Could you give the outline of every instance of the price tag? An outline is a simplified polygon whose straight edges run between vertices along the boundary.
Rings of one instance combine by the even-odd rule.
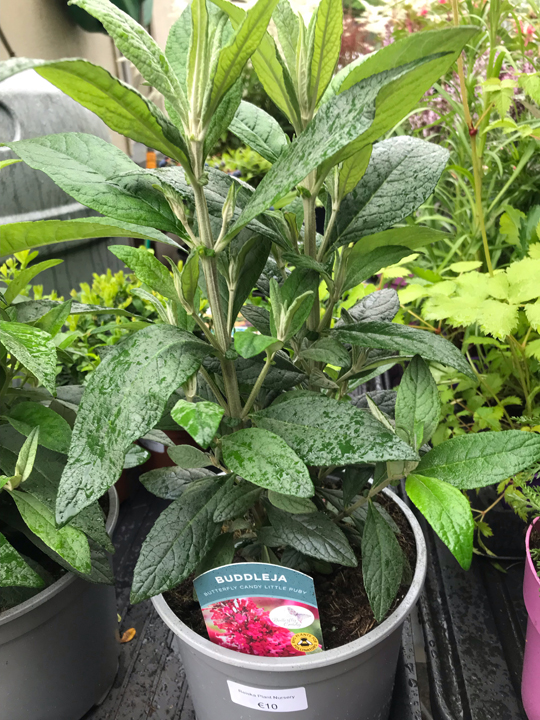
[[[303,687],[288,689],[266,689],[255,688],[243,685],[227,679],[231,700],[235,703],[250,708],[268,712],[291,712],[305,710],[308,706],[305,688]]]

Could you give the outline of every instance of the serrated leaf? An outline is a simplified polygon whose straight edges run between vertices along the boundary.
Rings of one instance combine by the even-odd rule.
[[[170,458],[180,467],[184,469],[194,469],[203,468],[211,465],[211,461],[209,455],[196,448],[189,445],[180,445],[178,446],[170,447],[167,452]]]
[[[423,456],[415,472],[425,476],[439,479],[461,489],[472,489],[497,483],[537,463],[540,459],[540,438],[537,434],[515,430],[498,432],[486,432],[456,436],[442,443]]]
[[[278,122],[270,115],[260,108],[246,101],[242,101],[239,106],[233,119],[229,126],[229,130],[247,145],[271,163],[275,162],[288,145],[288,139]]]
[[[189,334],[171,326],[153,325],[130,336],[120,344],[113,347],[89,378],[73,430],[71,449],[58,492],[57,515],[59,523],[64,523],[102,495],[120,476],[126,453],[132,443],[156,425],[162,415],[169,396],[199,368],[202,358],[209,353],[210,347]]]
[[[449,154],[447,149],[415,138],[402,136],[385,140],[375,145],[366,171],[359,183],[342,201],[331,236],[332,244],[338,246],[357,241],[364,236],[383,231],[412,214],[432,193],[447,163]]]
[[[441,408],[438,387],[427,365],[417,354],[408,365],[398,389],[395,408],[396,428],[397,433],[406,441],[418,450],[421,445],[429,442],[439,423]],[[417,436],[416,429],[420,423],[422,427],[422,437],[418,444],[416,440]]]
[[[141,475],[140,480],[147,490],[158,497],[170,500],[174,500],[178,499],[189,485],[198,480],[212,477],[215,475],[210,470],[202,469],[187,469],[176,467],[157,468]]]
[[[194,403],[183,400],[179,400],[171,410],[171,416],[175,422],[185,429],[198,444],[204,448],[208,447],[217,432],[224,413],[224,409],[212,402],[203,401]],[[170,454],[175,450],[171,448]]]
[[[303,462],[281,437],[264,429],[258,428],[248,428],[222,438],[223,458],[229,469],[250,482],[261,487],[283,493],[300,497],[311,497],[314,493],[314,488],[307,469]]]
[[[28,437],[33,428],[39,427],[39,444],[54,451],[67,454],[71,439],[71,428],[65,419],[49,408],[35,402],[22,402],[11,408],[7,417],[11,425],[22,434]]]
[[[218,523],[244,516],[248,511],[260,497],[262,490],[258,487],[246,482],[241,482],[240,484],[234,485],[230,491],[222,497],[214,513],[214,521]]]
[[[380,513],[376,511],[370,501],[368,508],[366,520],[362,536],[362,574],[368,598],[376,620],[381,623],[391,607],[399,589],[403,572],[403,553],[394,533]]]
[[[12,254],[44,245],[48,245],[72,240],[107,237],[129,237],[141,239],[150,239],[177,247],[178,244],[156,229],[119,221],[111,218],[96,217],[94,218],[79,218],[72,220],[47,220],[7,224],[0,226],[0,242],[3,253]]]
[[[24,58],[14,58],[3,63],[0,72],[0,80],[30,68],[35,68],[36,72],[77,102],[96,114],[113,130],[136,141],[160,151],[182,163],[186,163],[188,154],[185,142],[177,129],[166,117],[157,106],[134,89],[114,76],[107,70],[84,59],[37,60]]]
[[[8,541],[2,533],[0,533],[0,587],[30,587],[39,588],[44,586],[44,581],[32,568]]]
[[[187,104],[184,91],[177,79],[164,53],[153,39],[139,23],[126,13],[107,0],[70,0],[70,4],[74,4],[82,8],[101,22],[123,55],[134,64],[146,81],[163,95],[181,115],[186,114]]]
[[[425,517],[437,534],[450,550],[464,569],[468,570],[472,561],[474,533],[475,526],[469,500],[460,490],[438,479],[424,476],[415,473],[408,476],[406,482],[406,491],[409,498]]]
[[[292,514],[308,514],[317,511],[317,507],[312,501],[307,498],[301,498],[280,493],[270,490],[268,493],[268,498],[274,507],[278,508]]]
[[[390,432],[369,414],[346,403],[336,401],[322,395],[298,396],[292,394],[290,398],[284,398],[264,410],[251,414],[252,420],[256,425],[279,435],[308,465],[327,466],[335,465],[340,466],[358,463],[394,460],[417,460],[417,454],[395,435]]]
[[[174,587],[191,574],[210,549],[221,532],[220,526],[214,522],[213,515],[226,486],[216,481],[210,485],[195,489],[176,500],[161,514],[145,540],[135,569],[130,601],[137,603]]]
[[[57,553],[73,567],[83,573],[89,573],[91,569],[90,551],[87,538],[81,531],[69,526],[57,529],[53,514],[44,504],[28,493],[14,491],[9,494],[15,502],[23,520],[31,531],[36,535],[49,547]]]
[[[23,367],[33,374],[50,393],[54,395],[56,379],[56,348],[50,335],[38,329],[22,323],[0,320],[0,343],[4,345],[7,351],[17,359]]]
[[[315,512],[305,515],[291,515],[270,505],[268,505],[268,515],[273,528],[281,544],[286,544],[291,546],[308,556],[329,562],[333,562],[350,567],[354,567],[358,564],[354,553],[341,529],[325,514],[321,512]]]
[[[379,322],[364,322],[344,326],[332,331],[332,335],[342,342],[362,347],[367,347],[400,352],[409,355],[417,354],[426,359],[453,367],[471,378],[475,377],[468,363],[456,347],[443,337],[420,329],[391,322],[377,321]]]
[[[185,232],[173,214],[163,194],[153,187],[152,179],[120,149],[96,136],[82,133],[60,133],[53,135],[6,143],[9,147],[31,167],[44,172],[60,187],[78,201],[90,208],[121,221],[145,226],[150,225],[166,232],[171,232],[184,236]]]

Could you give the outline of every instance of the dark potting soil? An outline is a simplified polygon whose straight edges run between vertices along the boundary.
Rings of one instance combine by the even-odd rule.
[[[377,623],[369,604],[362,577],[361,566],[361,558],[357,567],[338,567],[329,575],[313,573],[324,641],[325,649],[332,649],[346,644],[363,636],[375,627]],[[199,602],[194,599],[193,586],[194,574],[176,588],[164,594],[165,599],[175,614],[193,631],[206,638],[208,637]],[[398,506],[384,495],[380,495],[377,500],[389,513],[401,531],[397,538],[411,569],[411,573],[404,573],[407,581],[400,588],[393,605],[388,614],[394,611],[404,598],[410,586],[416,563],[416,547],[413,532]]]

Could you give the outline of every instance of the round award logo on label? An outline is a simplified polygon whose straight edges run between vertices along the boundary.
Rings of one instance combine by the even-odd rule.
[[[308,653],[318,649],[319,645],[319,642],[316,636],[306,632],[302,633],[296,633],[291,639],[291,645],[297,650],[302,651]]]

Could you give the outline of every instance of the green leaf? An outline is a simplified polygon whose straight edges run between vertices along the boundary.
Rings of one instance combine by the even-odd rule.
[[[377,248],[396,245],[406,247],[409,251],[416,250],[429,244],[437,242],[444,242],[450,239],[451,236],[447,233],[423,226],[415,225],[410,226],[394,228],[378,233],[365,236],[362,240],[354,245],[354,252],[360,254],[365,254],[369,253]]]
[[[354,553],[341,529],[325,514],[321,512],[316,512],[298,516],[293,516],[270,505],[267,509],[270,522],[282,544],[287,544],[310,557],[351,567],[357,566],[357,560]]]
[[[229,231],[229,236],[234,236],[241,228],[283,197],[312,171],[324,162],[329,161],[343,149],[368,130],[375,116],[375,102],[379,93],[384,86],[401,77],[416,67],[418,63],[412,63],[371,77],[347,90],[322,106],[309,125],[284,151],[260,184],[238,219]]]
[[[164,468],[157,468],[141,475],[140,480],[147,490],[158,497],[170,500],[174,500],[180,497],[186,488],[195,481],[216,476],[210,470],[200,469],[186,469],[179,467],[168,467]]]
[[[345,292],[350,289],[369,279],[384,268],[397,263],[412,253],[409,248],[397,245],[393,245],[378,247],[367,253],[361,251],[363,243],[357,243],[346,256],[346,273],[342,291]]]
[[[58,523],[64,523],[98,498],[117,480],[122,471],[125,455],[131,444],[155,426],[164,412],[166,403],[171,394],[199,368],[202,358],[210,352],[210,347],[189,334],[171,326],[154,325],[139,331],[112,348],[88,379],[73,431],[71,449],[59,489],[57,507]]]
[[[328,337],[324,337],[314,343],[306,349],[301,351],[300,356],[303,358],[325,363],[344,368],[349,368],[351,364],[351,357],[343,345],[333,338]]]
[[[44,245],[48,245],[60,242],[82,239],[108,237],[130,237],[140,239],[150,239],[177,247],[178,244],[159,231],[153,228],[121,222],[112,218],[95,217],[91,218],[79,218],[72,220],[48,220],[7,224],[0,226],[0,243],[4,254],[12,254]]]
[[[260,497],[262,489],[252,484],[242,481],[240,484],[234,485],[227,494],[223,496],[214,513],[214,521],[218,523],[244,516],[253,505],[257,502]]]
[[[245,330],[241,332],[236,332],[234,336],[234,348],[239,355],[244,358],[250,358],[259,354],[271,346],[277,344],[281,345],[276,337],[269,337],[257,334],[249,330]]]
[[[185,235],[182,227],[176,219],[162,193],[154,188],[152,179],[120,149],[96,136],[80,133],[60,133],[43,137],[5,143],[31,167],[44,172],[61,188],[79,202],[97,211],[121,221],[145,226],[150,225],[167,232]]]
[[[343,9],[342,0],[322,0],[317,9],[317,14],[314,32],[314,44],[311,68],[310,95],[314,106],[319,101],[333,76],[339,58],[341,47],[341,38],[343,30]]]
[[[16,275],[14,279],[10,282],[8,287],[4,294],[5,300],[8,305],[12,303],[19,294],[32,280],[35,277],[42,272],[50,268],[60,264],[64,261],[57,259],[53,259],[36,264],[26,268]]]
[[[36,327],[48,333],[53,337],[54,337],[60,332],[72,310],[72,301],[68,300],[53,307],[36,322]]]
[[[21,323],[4,321],[0,320],[0,342],[6,349],[13,356],[30,372],[36,377],[51,394],[55,394],[56,364],[56,348],[49,334],[30,326]]]
[[[133,444],[128,450],[124,459],[123,469],[130,469],[144,464],[150,457],[150,452],[139,445]]]
[[[472,562],[474,533],[475,526],[469,500],[460,490],[436,478],[427,477],[415,473],[408,476],[406,482],[406,491],[409,498],[425,517],[439,537],[447,546],[463,568],[468,571]]]
[[[438,388],[427,364],[417,354],[408,365],[398,389],[395,408],[396,428],[397,433],[407,442],[418,450],[421,445],[429,442],[439,423],[441,408]],[[421,438],[417,441],[417,426],[422,427]]]
[[[439,30],[412,33],[407,37],[382,48],[361,61],[347,73],[348,67],[341,71],[345,76],[344,81],[336,83],[336,91],[344,92],[352,85],[363,81],[376,73],[380,73],[405,63],[411,63],[431,56],[429,62],[419,65],[401,80],[386,87],[377,99],[377,114],[372,126],[363,138],[364,143],[373,142],[390,130],[413,110],[428,89],[453,66],[461,50],[478,31],[477,27],[461,26]]]
[[[33,587],[38,588],[44,586],[44,581],[30,566],[16,550],[10,544],[2,533],[0,533],[0,587]]]
[[[241,140],[268,161],[274,163],[289,144],[288,138],[277,121],[263,110],[248,102],[242,100],[233,119],[229,126],[229,130]]]
[[[377,622],[381,622],[391,607],[401,584],[404,560],[403,553],[394,533],[386,521],[370,501],[362,537],[362,572],[364,583],[370,604]]]
[[[357,409],[348,403],[334,400],[318,394],[298,395],[291,393],[290,398],[285,397],[264,410],[252,414],[251,418],[256,425],[279,435],[296,453],[307,465],[326,466],[335,465],[340,466],[358,463],[397,460],[417,460],[417,454],[394,434],[390,432],[367,412]],[[276,488],[280,493],[287,490]]]
[[[166,117],[157,106],[133,88],[112,75],[109,71],[84,59],[64,59],[48,61],[23,58],[14,58],[2,63],[0,70],[0,81],[11,75],[32,68],[39,74],[81,105],[98,115],[112,130],[154,149],[189,166],[187,159],[188,153],[184,140],[176,128]]]
[[[196,448],[189,445],[180,445],[169,448],[167,452],[170,458],[180,467],[184,469],[203,468],[212,464],[209,455]]]
[[[274,506],[289,513],[296,514],[309,514],[317,511],[317,507],[312,501],[307,498],[301,498],[276,492],[276,491],[268,490],[268,499]]]
[[[342,164],[339,170],[339,178],[338,189],[339,197],[342,198],[353,190],[363,177],[368,166],[372,151],[372,145],[367,145],[346,159]]]
[[[9,412],[7,418],[11,425],[22,434],[28,437],[33,428],[39,427],[39,444],[54,451],[67,454],[71,439],[71,428],[65,419],[49,408],[35,402],[23,402],[14,406]]]
[[[192,573],[213,545],[221,530],[220,526],[213,521],[213,514],[227,486],[215,482],[185,494],[170,505],[159,517],[143,544],[135,570],[131,594],[131,602],[136,603],[175,587]]]
[[[220,406],[212,402],[203,401],[201,402],[190,402],[180,399],[171,410],[171,418],[186,430],[197,443],[199,445],[204,448],[208,447],[217,433],[224,411]]]
[[[189,52],[191,43],[192,33],[192,22],[191,5],[187,5],[179,17],[172,26],[168,34],[165,51],[168,60],[183,90],[187,93],[187,72]]]
[[[366,171],[359,183],[342,201],[331,236],[332,245],[339,246],[354,242],[367,235],[383,231],[400,222],[410,215],[430,197],[447,163],[449,155],[448,150],[440,146],[407,136],[403,136],[385,140],[375,145]]]
[[[344,507],[348,507],[352,502],[354,498],[362,492],[367,485],[373,474],[373,469],[370,467],[355,467],[351,466],[346,468],[343,477],[343,501]]]
[[[248,428],[222,438],[223,458],[229,469],[256,485],[271,490],[299,497],[311,497],[314,493],[314,488],[307,469],[301,460],[282,439],[273,433],[263,429],[255,428]]]
[[[498,483],[535,464],[540,460],[540,437],[535,433],[510,430],[499,432],[484,432],[457,436],[442,443],[423,456],[416,470],[418,474],[439,479],[461,489],[472,489]]]
[[[278,0],[259,0],[256,4],[246,13],[230,44],[221,50],[215,74],[213,80],[213,85],[208,112],[208,116],[212,115],[223,96],[239,77],[246,63],[257,49],[266,32],[267,27]]]
[[[277,5],[272,17],[277,29],[279,42],[282,49],[288,70],[294,83],[296,79],[297,51],[299,32],[299,18],[293,10],[288,0],[280,0]]]
[[[53,514],[44,504],[28,493],[14,491],[9,494],[15,502],[23,520],[31,531],[36,535],[49,547],[57,553],[73,567],[83,573],[89,573],[91,569],[90,551],[87,539],[83,532],[70,526],[57,529]]]
[[[197,253],[195,253],[188,258],[182,270],[181,277],[181,284],[183,296],[188,304],[191,305],[197,291],[199,276],[199,257]]]
[[[226,533],[218,536],[210,549],[196,568],[195,573],[196,577],[214,568],[223,566],[232,563],[235,555],[235,542],[233,534]]]
[[[258,331],[264,335],[271,335],[270,322],[270,314],[266,308],[248,304],[241,307],[242,316],[258,330]]]
[[[252,63],[256,73],[267,94],[293,123],[299,118],[299,109],[296,101],[289,97],[288,88],[284,78],[288,73],[283,67],[278,57],[274,40],[267,31],[258,48],[251,58]],[[229,16],[232,25],[235,29],[239,28],[246,14],[243,9],[226,0],[213,0],[213,2]]]
[[[23,444],[18,455],[15,468],[15,475],[20,478],[21,483],[26,481],[31,474],[34,464],[39,440],[40,430],[39,425],[31,430],[27,438]]]
[[[271,250],[272,244],[270,238],[264,238],[256,235],[243,245],[238,256],[237,262],[238,272],[238,278],[235,284],[235,289],[232,310],[232,318],[235,320],[252,291],[264,268]],[[231,252],[234,252],[235,247],[231,247]]]
[[[227,92],[214,113],[211,118],[208,128],[204,143],[204,149],[205,155],[210,154],[224,133],[226,133],[230,125],[234,118],[242,98],[243,89],[244,87],[242,79],[240,77]]]
[[[152,252],[143,246],[137,248],[124,245],[113,245],[108,248],[110,252],[122,261],[127,267],[131,269],[139,280],[165,297],[173,300],[177,299],[177,295],[172,277],[166,266],[157,259]]]
[[[165,54],[153,39],[139,23],[126,13],[107,0],[69,0],[69,4],[73,4],[82,8],[102,23],[118,48],[126,58],[132,62],[146,81],[166,98],[180,115],[186,114],[187,104],[185,94],[170,65]]]
[[[407,355],[419,355],[425,359],[453,367],[471,378],[475,377],[468,363],[456,347],[445,338],[420,329],[391,322],[380,321],[376,322],[361,322],[356,324],[346,325],[332,331],[332,335],[342,342],[361,347],[367,347],[393,351],[399,351]]]

